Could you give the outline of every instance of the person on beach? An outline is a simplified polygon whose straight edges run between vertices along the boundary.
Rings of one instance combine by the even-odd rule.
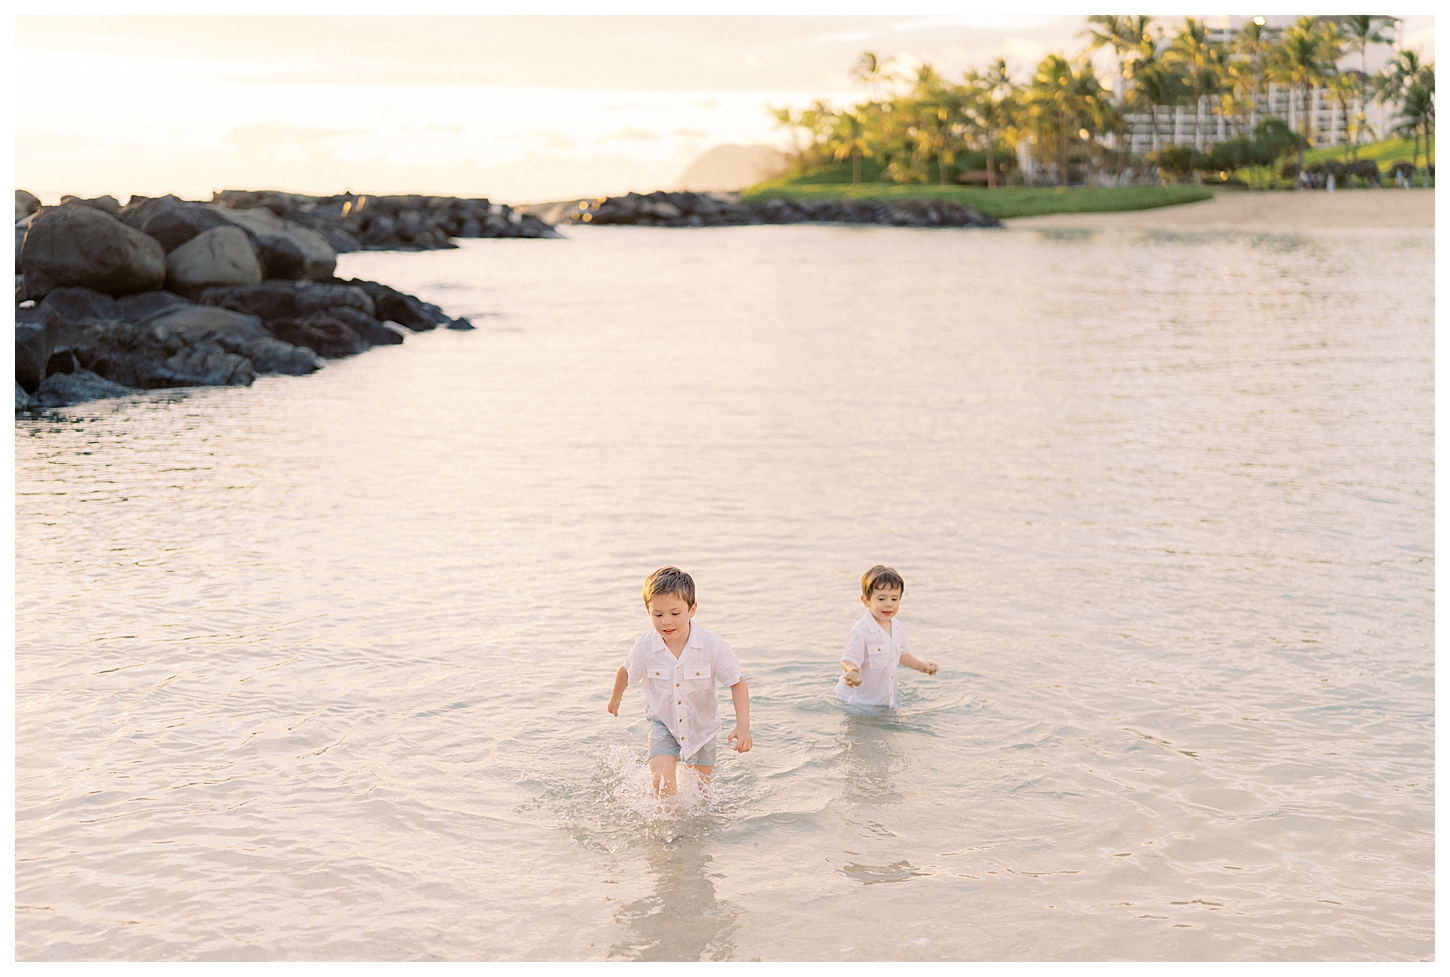
[[[730,688],[737,724],[727,737],[739,754],[753,748],[749,727],[749,692],[735,655],[725,640],[691,623],[696,610],[694,580],[677,567],[664,567],[649,575],[643,586],[643,599],[654,630],[639,637],[616,674],[607,710],[616,717],[625,687],[644,681],[646,714],[650,728],[649,763],[655,792],[662,798],[675,794],[677,765],[682,759],[707,783],[716,760],[717,740],[721,728],[715,682]]]
[[[937,674],[938,666],[933,662],[924,662],[912,656],[902,623],[895,620],[904,591],[904,579],[892,568],[876,564],[861,578],[862,602],[867,611],[849,633],[840,662],[843,672],[836,686],[837,695],[843,702],[853,705],[883,705],[894,709],[897,704],[897,663],[931,675]]]

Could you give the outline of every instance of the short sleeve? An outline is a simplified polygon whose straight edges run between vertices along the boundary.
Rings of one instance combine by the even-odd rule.
[[[860,627],[852,629],[848,636],[840,659],[859,668],[864,665],[866,658],[866,645],[864,633]]]
[[[736,657],[728,643],[720,641],[713,654],[714,672],[717,683],[730,687],[740,681],[742,677],[742,672]]]
[[[643,680],[646,670],[644,665],[643,656],[642,642],[637,641],[625,658],[623,663],[628,675],[628,685],[632,686],[637,684]]]

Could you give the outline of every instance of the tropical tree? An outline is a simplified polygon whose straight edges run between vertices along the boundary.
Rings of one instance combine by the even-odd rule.
[[[1414,139],[1413,162],[1418,168],[1420,137],[1423,131],[1426,166],[1421,172],[1421,186],[1429,187],[1430,143],[1433,134],[1435,110],[1434,104],[1435,88],[1434,65],[1432,64],[1420,68],[1404,87],[1401,100],[1400,125],[1397,131],[1402,135],[1409,135]]]
[[[1304,16],[1283,33],[1279,44],[1272,50],[1268,69],[1269,77],[1287,85],[1301,95],[1300,132],[1302,139],[1298,162],[1299,172],[1303,170],[1305,148],[1312,142],[1312,122],[1311,99],[1313,90],[1327,82],[1334,73],[1342,52],[1337,33],[1332,26],[1316,17]]]
[[[1351,15],[1340,17],[1338,28],[1347,49],[1360,53],[1361,67],[1357,78],[1358,112],[1355,138],[1351,144],[1351,159],[1356,158],[1360,136],[1368,127],[1365,109],[1368,100],[1369,78],[1367,67],[1367,48],[1376,44],[1391,44],[1391,39],[1382,32],[1392,28],[1398,21],[1393,17],[1369,15]]]
[[[1190,145],[1189,170],[1195,182],[1201,182],[1197,169],[1197,156],[1201,140],[1200,121],[1204,98],[1219,91],[1224,58],[1221,46],[1208,40],[1208,29],[1203,22],[1187,17],[1183,27],[1173,39],[1167,53],[1168,62],[1180,71],[1184,88],[1191,98],[1194,111],[1194,138]]]
[[[967,93],[963,109],[969,124],[975,128],[985,149],[989,188],[996,187],[996,168],[995,151],[998,140],[1015,130],[1018,119],[1018,101],[1015,88],[1009,76],[1005,59],[999,58],[987,72],[983,73],[974,69],[967,72],[964,77]]]
[[[1153,149],[1161,148],[1158,118],[1158,108],[1179,104],[1185,91],[1181,77],[1160,57],[1153,55],[1139,61],[1134,70],[1133,87],[1128,91],[1127,106],[1147,111],[1149,115]]]

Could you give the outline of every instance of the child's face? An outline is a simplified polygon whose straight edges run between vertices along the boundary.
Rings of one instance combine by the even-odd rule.
[[[902,589],[894,587],[881,587],[873,590],[869,596],[863,595],[861,599],[863,604],[877,620],[889,621],[897,612],[902,595]]]
[[[695,605],[687,605],[677,594],[658,594],[646,606],[655,630],[668,641],[676,637],[688,634],[690,620],[695,612]]]

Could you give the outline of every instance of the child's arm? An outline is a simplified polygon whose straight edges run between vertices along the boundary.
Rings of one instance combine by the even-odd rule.
[[[607,709],[612,714],[618,717],[618,709],[624,691],[628,684],[628,670],[622,665],[616,673],[613,688]]]
[[[749,751],[753,744],[749,729],[749,695],[746,681],[742,678],[730,687],[736,718],[736,725],[727,738],[727,742],[738,740],[734,749],[740,753]]]
[[[938,670],[937,664],[933,662],[923,662],[907,651],[900,656],[899,663],[933,676]]]
[[[845,681],[848,686],[857,687],[861,685],[862,680],[859,666],[843,659],[840,663],[845,673]]]

